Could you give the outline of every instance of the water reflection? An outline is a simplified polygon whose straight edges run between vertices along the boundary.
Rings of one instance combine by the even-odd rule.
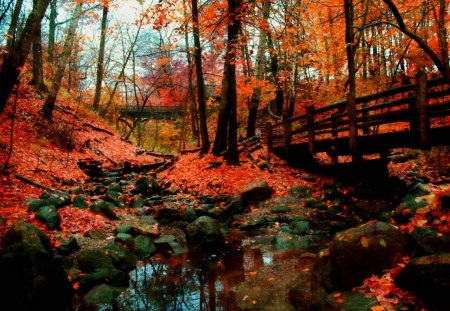
[[[206,310],[211,311],[218,310],[239,310],[236,300],[236,295],[233,289],[237,284],[241,283],[250,277],[252,272],[257,270],[262,266],[272,263],[272,258],[259,249],[246,248],[218,255],[208,255],[191,253],[178,256],[155,256],[131,273],[130,287],[118,298],[118,310],[125,310]]]

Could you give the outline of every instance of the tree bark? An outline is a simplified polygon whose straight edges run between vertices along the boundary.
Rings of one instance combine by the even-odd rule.
[[[262,91],[260,86],[253,89],[252,96],[250,101],[246,137],[249,138],[255,136],[256,129],[257,113],[260,100],[261,92]],[[260,36],[259,40],[257,53],[256,58],[256,70],[255,75],[257,82],[263,81],[266,63],[265,59],[266,41],[266,31],[261,28],[260,31]],[[270,1],[265,0],[263,4],[263,18],[267,20],[269,16],[270,10]]]
[[[93,105],[94,110],[98,111],[100,101],[102,85],[104,70],[104,60],[106,36],[106,29],[108,16],[109,4],[106,2],[104,2],[103,7],[101,26],[101,35],[100,42],[98,59],[97,64],[97,68],[96,85],[94,98]]]
[[[9,97],[14,87],[17,82],[22,68],[25,62],[31,46],[32,40],[48,6],[50,0],[38,0],[34,6],[32,11],[28,17],[23,30],[20,34],[16,43],[8,50],[4,59],[2,67],[0,71],[0,114],[2,113]]]
[[[57,7],[57,0],[51,0],[50,5],[49,25],[48,44],[48,62],[53,64],[54,58],[55,36],[56,30]]]
[[[33,77],[31,83],[35,85],[35,90],[36,88],[37,93],[41,95],[47,91],[47,89],[44,83],[43,68],[42,42],[41,24],[39,24],[39,27],[37,27],[35,36],[33,38],[32,47],[33,63],[33,67],[32,71],[33,73]],[[34,0],[34,4],[36,4],[37,0]]]
[[[72,19],[71,19],[65,40],[62,54],[61,59],[58,64],[58,66],[53,82],[50,92],[41,110],[41,112],[46,119],[50,120],[52,116],[55,105],[56,98],[60,88],[64,73],[66,65],[67,65],[71,54],[71,51],[75,37],[75,32],[77,28],[81,12],[82,7],[82,3],[77,3],[77,4],[74,10]]]
[[[199,23],[198,18],[199,14],[197,0],[191,0],[192,10],[192,20],[193,26],[194,46],[195,48],[194,53],[194,57],[196,69],[197,86],[198,106],[199,119],[201,142],[201,153],[204,154],[208,153],[210,145],[207,127],[206,106],[206,102],[204,86],[204,81],[202,65],[202,51],[200,42],[200,38]]]
[[[19,17],[22,8],[23,0],[18,0],[15,5],[14,10],[12,14],[11,20],[7,35],[6,49],[9,50],[13,49],[16,41],[16,37],[18,29],[17,29]]]

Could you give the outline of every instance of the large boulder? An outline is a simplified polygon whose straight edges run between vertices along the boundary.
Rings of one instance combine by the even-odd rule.
[[[246,185],[241,194],[241,197],[244,203],[248,204],[254,202],[254,203],[266,200],[266,199],[270,198],[274,191],[268,184],[266,181],[262,180],[258,180]]]
[[[116,268],[120,270],[129,272],[135,268],[138,260],[138,257],[132,252],[128,249],[116,243],[112,242],[113,243],[108,244],[106,251],[111,258],[113,264]]]
[[[416,227],[412,233],[413,240],[415,249],[415,254],[416,256],[436,254],[439,253],[450,253],[450,237],[444,234],[439,233],[436,229],[420,227]]]
[[[0,256],[0,273],[1,277],[0,286],[0,300],[2,304],[2,309],[7,310],[65,310],[69,308],[71,304],[71,286],[67,276],[61,265],[53,256],[48,239],[43,232],[31,225],[23,222],[17,222],[11,230],[5,234],[4,241],[4,249]]]
[[[406,223],[414,214],[417,210],[428,205],[430,203],[424,197],[430,194],[430,190],[429,190],[427,185],[423,184],[417,184],[411,188],[401,201],[401,203],[395,208],[393,216],[394,220],[400,223]]]
[[[409,239],[408,235],[391,224],[375,221],[337,233],[330,244],[330,256],[331,282],[336,289],[349,289],[360,284],[364,278],[373,274],[379,274],[385,269],[392,266],[395,260],[401,256],[406,255],[409,249]]]
[[[109,304],[113,304],[115,300],[120,294],[124,289],[124,288],[110,286],[105,284],[101,284],[91,289],[84,297],[83,300],[85,304],[85,308],[89,310],[96,310],[100,305]]]
[[[108,255],[106,250],[102,249],[90,248],[92,249],[84,249],[79,252],[78,260],[78,264],[81,271],[89,273],[96,271],[94,270],[102,269],[113,268],[112,258]]]
[[[398,286],[409,291],[421,300],[428,309],[433,310],[450,310],[450,300],[448,296],[450,292],[450,253],[443,254],[420,257],[412,260],[407,265],[397,276],[395,281]]]
[[[194,221],[185,228],[186,233],[186,237],[187,243],[190,249],[196,250],[209,251],[216,251],[223,247],[224,243],[224,238],[222,233],[220,229],[218,221],[208,216],[201,216]]]

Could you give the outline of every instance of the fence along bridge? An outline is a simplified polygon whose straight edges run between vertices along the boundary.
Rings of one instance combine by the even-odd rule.
[[[270,150],[292,161],[300,161],[311,157],[317,152],[327,152],[336,165],[339,155],[353,155],[357,158],[367,154],[380,154],[380,158],[385,157],[390,149],[399,148],[411,148],[428,150],[433,146],[439,146],[450,145],[450,89],[444,78],[437,78],[427,81],[425,73],[419,71],[413,84],[404,85],[384,91],[356,98],[356,109],[348,109],[347,100],[340,101],[318,109],[313,106],[306,106],[306,113],[290,118],[286,118],[273,124],[268,122],[267,129],[267,142]]]

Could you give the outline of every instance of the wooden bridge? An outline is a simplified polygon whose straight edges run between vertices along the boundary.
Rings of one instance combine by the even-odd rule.
[[[119,108],[120,119],[122,118],[134,120],[140,118],[142,123],[150,119],[158,120],[169,119],[173,119],[184,115],[184,111],[183,107],[177,106],[151,106],[147,107],[137,106],[127,106]]]
[[[306,113],[290,118],[284,118],[276,123],[267,125],[267,141],[270,150],[293,161],[300,161],[320,152],[326,152],[333,159],[333,163],[338,163],[338,156],[345,155],[351,155],[357,159],[367,154],[379,154],[383,158],[391,148],[405,148],[428,149],[434,146],[450,145],[450,89],[444,78],[437,78],[427,81],[424,72],[419,72],[413,84],[404,85],[384,91],[356,98],[356,108],[349,107],[347,100],[339,101],[324,107],[306,106]]]

